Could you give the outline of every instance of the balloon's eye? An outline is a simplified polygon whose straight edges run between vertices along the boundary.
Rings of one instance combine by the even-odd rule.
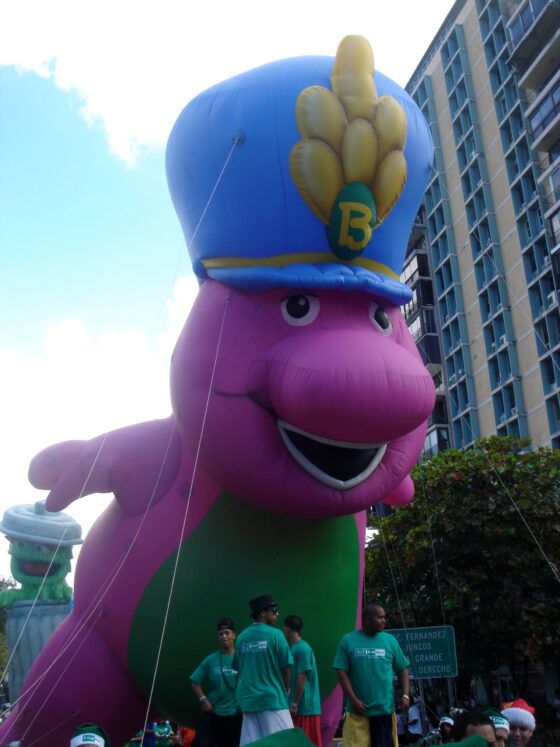
[[[384,335],[387,336],[392,333],[392,323],[387,313],[383,307],[373,302],[370,306],[369,316],[372,325]]]
[[[282,301],[281,306],[282,314],[285,321],[289,324],[295,326],[304,326],[310,324],[317,318],[320,308],[320,304],[319,300],[316,296],[299,294],[290,296]]]

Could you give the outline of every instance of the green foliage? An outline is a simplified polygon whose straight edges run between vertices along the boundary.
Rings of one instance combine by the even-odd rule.
[[[465,674],[485,674],[502,664],[514,665],[527,658],[544,660],[560,651],[560,569],[560,451],[543,448],[528,452],[528,441],[493,437],[477,442],[474,448],[461,452],[449,449],[417,467],[413,474],[417,494],[413,502],[383,519],[371,515],[370,526],[380,529],[366,551],[366,589],[371,599],[378,597],[388,609],[398,611],[390,624],[396,628],[404,624],[399,612],[399,599],[405,626],[454,625],[459,665]]]
[[[0,609],[0,676],[5,670],[9,656],[7,641],[5,633],[5,618],[6,614],[5,609]],[[8,589],[15,587],[15,582],[12,578],[8,578],[0,576],[0,593]]]

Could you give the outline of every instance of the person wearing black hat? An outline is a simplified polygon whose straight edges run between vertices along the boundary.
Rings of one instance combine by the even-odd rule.
[[[253,624],[244,630],[238,637],[233,666],[238,672],[237,696],[243,715],[240,745],[249,744],[278,731],[294,728],[290,714],[287,695],[290,687],[290,676],[293,659],[285,636],[274,627],[278,617],[278,605],[270,594],[264,594],[249,601]]]
[[[217,623],[219,650],[206,657],[190,676],[192,688],[200,704],[202,716],[194,743],[198,747],[238,747],[241,733],[241,715],[236,696],[237,673],[233,667],[234,647],[236,636],[234,622],[229,618],[222,618]]]

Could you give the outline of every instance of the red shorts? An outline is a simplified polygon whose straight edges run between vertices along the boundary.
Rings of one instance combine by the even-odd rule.
[[[310,741],[317,747],[322,747],[320,719],[320,715],[294,715],[293,720],[294,726],[302,729]]]

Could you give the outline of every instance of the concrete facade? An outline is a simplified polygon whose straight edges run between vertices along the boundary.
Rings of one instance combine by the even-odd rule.
[[[530,438],[534,447],[560,445],[560,317],[558,303],[560,244],[560,0],[457,0],[406,87],[427,116],[435,143],[434,169],[411,241],[403,278],[412,285],[414,274],[407,266],[424,254],[434,293],[423,288],[414,307],[404,311],[420,349],[435,333],[440,346],[431,341],[432,357],[425,355],[438,388],[439,410],[432,419],[426,445],[427,454],[445,447],[445,435],[453,447],[466,448],[478,437],[496,434]],[[431,313],[436,330],[429,330]]]

